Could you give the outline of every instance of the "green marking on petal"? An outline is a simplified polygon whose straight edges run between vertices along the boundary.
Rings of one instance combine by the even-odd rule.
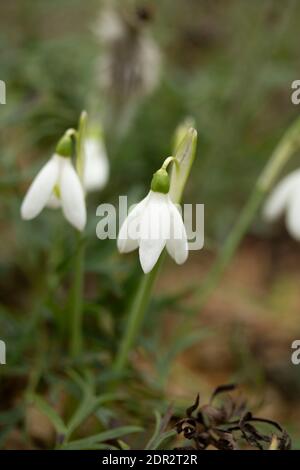
[[[60,189],[58,185],[55,185],[54,189],[53,190],[54,195],[59,199],[61,198],[61,196]]]

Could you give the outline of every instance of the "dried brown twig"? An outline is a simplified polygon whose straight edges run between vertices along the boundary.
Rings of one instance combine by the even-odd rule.
[[[234,399],[228,394],[219,406],[214,405],[215,399],[221,394],[235,390],[236,386],[232,384],[220,386],[214,391],[208,404],[199,407],[200,399],[198,395],[194,404],[186,410],[186,417],[176,424],[177,433],[182,435],[187,439],[193,441],[194,446],[189,446],[185,449],[201,450],[205,450],[209,447],[219,450],[240,450],[245,449],[268,450],[289,450],[291,447],[291,440],[288,434],[279,424],[274,421],[262,418],[254,417],[251,412],[247,410],[246,401],[240,398]],[[259,424],[266,424],[273,428],[273,432],[266,434],[262,433],[258,428]]]

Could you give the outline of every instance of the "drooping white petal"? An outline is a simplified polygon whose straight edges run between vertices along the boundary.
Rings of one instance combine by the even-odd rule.
[[[166,246],[168,252],[170,256],[174,259],[177,264],[183,264],[187,260],[188,254],[188,246],[186,230],[183,222],[182,217],[177,207],[169,200],[169,208],[171,216],[171,226],[170,237],[167,241]]]
[[[139,254],[140,261],[142,268],[145,273],[149,273],[153,268],[157,262],[160,255],[163,250],[170,235],[170,216],[168,202],[168,195],[150,191],[148,202],[141,219],[140,235],[141,235]]]
[[[150,192],[143,200],[132,209],[127,217],[123,223],[119,232],[117,243],[118,248],[121,253],[128,253],[134,250],[138,247],[140,235],[139,234],[141,217],[149,199]]]
[[[300,241],[300,186],[294,189],[293,193],[290,198],[288,204],[286,218],[286,223],[289,234],[298,241]]]
[[[109,164],[104,145],[96,138],[87,138],[84,144],[85,159],[84,163],[83,180],[83,185],[86,191],[93,191],[101,189],[104,187],[108,180],[109,174]]]
[[[265,204],[263,211],[263,215],[266,220],[272,221],[281,216],[282,215],[287,204],[290,196],[293,192],[294,188],[300,185],[300,170],[296,170],[284,178],[275,188],[271,193]]]
[[[60,189],[63,214],[69,222],[80,231],[82,231],[86,224],[86,208],[83,188],[76,172],[69,158],[64,158],[63,167],[61,171],[60,182]]]
[[[35,218],[42,210],[46,205],[48,201],[59,176],[60,166],[60,156],[54,155],[43,167],[39,172],[33,181],[23,201],[21,208],[21,215],[23,219],[28,220]]]

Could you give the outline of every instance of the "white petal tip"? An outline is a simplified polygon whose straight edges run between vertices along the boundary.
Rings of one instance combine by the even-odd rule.
[[[295,241],[300,242],[300,233],[295,232],[295,231],[290,229],[289,227],[288,230],[289,234]]]
[[[24,204],[24,201],[23,203],[20,210],[21,218],[26,221],[34,219],[38,214],[34,213],[36,212],[32,210],[28,207],[27,208],[27,204]]]
[[[156,264],[158,260],[159,256],[155,256],[155,258],[152,256],[144,256],[142,250],[139,250],[139,257],[141,266],[144,273],[146,274],[150,273]]]
[[[146,265],[141,263],[142,271],[143,269],[144,274],[149,274],[152,270],[154,266],[150,267]]]
[[[276,220],[279,216],[276,210],[274,210],[271,204],[267,201],[262,210],[262,217],[265,221],[270,223]]]
[[[68,214],[68,217],[66,217],[66,220],[75,228],[79,231],[81,232],[85,229],[87,221],[87,217],[85,212],[84,212],[81,214],[76,213]],[[67,215],[65,214],[64,214],[65,216]]]
[[[83,232],[85,228],[86,224],[86,219],[81,220],[83,221],[78,221],[71,224],[78,230],[78,231]]]
[[[125,246],[125,242],[127,241],[119,238],[117,240],[117,246],[119,253],[124,254],[126,253]]]
[[[188,251],[187,251],[185,256],[179,259],[174,260],[176,261],[176,264],[181,265],[182,265],[187,261],[188,257]]]
[[[29,221],[33,219],[35,217],[31,217],[23,213],[21,213],[21,216],[22,220],[27,221]]]
[[[117,247],[118,249],[121,254],[126,254],[131,252],[138,248],[138,240],[129,238],[125,239],[118,238],[117,243]]]
[[[289,211],[287,214],[286,219],[286,224],[287,230],[291,237],[297,241],[299,242],[300,240],[300,225],[298,221],[299,220],[298,216],[297,211],[292,211],[294,212]]]

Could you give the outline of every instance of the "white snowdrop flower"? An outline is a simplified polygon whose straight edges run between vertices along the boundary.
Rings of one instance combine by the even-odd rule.
[[[266,202],[263,210],[263,214],[266,220],[270,221],[270,222],[275,220],[286,213],[286,223],[287,229],[291,236],[300,242],[300,170],[296,170],[287,176],[278,184],[270,195]]]
[[[128,253],[139,247],[139,257],[142,268],[145,273],[149,273],[153,268],[157,262],[165,246],[169,254],[178,264],[183,264],[186,260],[188,256],[188,245],[186,232],[180,212],[177,207],[171,200],[169,194],[170,183],[168,174],[166,170],[160,169],[154,175],[151,185],[151,189],[147,196],[131,211],[121,227],[118,238],[118,248],[121,253]]]
[[[109,176],[109,164],[105,147],[103,140],[100,135],[94,132],[87,136],[84,142],[84,155],[83,178],[83,183],[84,189],[88,192],[102,189],[106,184],[108,180]]]
[[[36,176],[26,194],[21,207],[21,215],[24,220],[30,220],[38,216],[43,209],[47,206],[53,208],[61,207],[64,215],[68,222],[82,232],[86,224],[86,210],[84,192],[79,178],[75,170],[70,157],[71,155],[72,143],[70,135],[66,133],[57,145],[56,152],[42,168]]]

